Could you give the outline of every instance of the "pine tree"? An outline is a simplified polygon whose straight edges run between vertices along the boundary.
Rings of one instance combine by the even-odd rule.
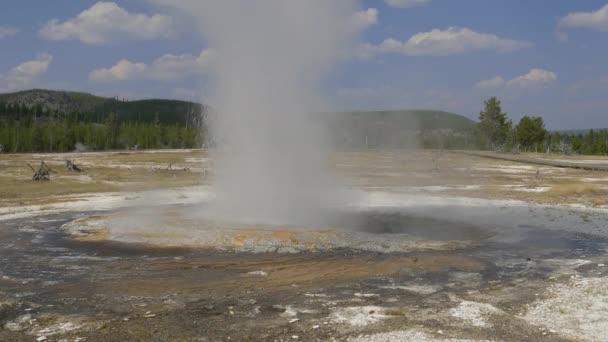
[[[512,122],[508,119],[507,114],[502,112],[500,99],[499,101],[496,97],[492,97],[484,102],[485,106],[484,110],[479,113],[479,122],[477,128],[479,134],[480,134],[485,145],[494,149],[502,148],[507,140],[508,134],[512,126]]]
[[[535,117],[523,116],[518,124],[515,129],[517,136],[519,142],[524,149],[529,150],[533,149],[537,151],[541,146],[547,137],[548,133],[546,129],[542,117]]]

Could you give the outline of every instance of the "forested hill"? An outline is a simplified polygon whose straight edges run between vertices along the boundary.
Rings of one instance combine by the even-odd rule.
[[[121,121],[147,123],[157,121],[164,124],[174,124],[187,125],[198,124],[203,108],[201,104],[185,101],[156,99],[129,101],[97,96],[87,93],[36,89],[12,93],[0,94],[0,115],[13,115],[18,120],[24,116],[36,115],[38,119],[50,116],[76,116],[78,121],[91,122],[103,122],[108,114],[113,113]]]
[[[331,130],[334,141],[340,146],[389,148],[416,147],[452,148],[466,148],[473,144],[473,133],[476,123],[470,119],[460,115],[448,112],[427,110],[403,110],[395,111],[342,112],[334,114]]]
[[[426,131],[447,129],[455,131],[467,131],[473,129],[476,123],[472,120],[459,114],[441,111],[425,110],[401,110],[397,111],[365,111],[345,112],[337,113],[340,121],[370,125],[380,127],[384,125],[392,125],[397,126],[401,129],[421,131]]]
[[[200,147],[205,141],[205,115],[207,107],[197,103],[183,101],[158,99],[126,101],[84,93],[36,89],[8,94],[0,94],[0,143],[4,152],[55,152],[72,151],[76,146],[91,150],[123,149],[135,146],[142,148],[187,148]],[[329,118],[330,137],[337,146],[348,148],[368,147],[373,148],[391,148],[416,146],[450,148],[465,148],[473,142],[471,138],[475,123],[471,120],[453,113],[424,110],[404,111],[352,112],[314,114],[325,119]]]

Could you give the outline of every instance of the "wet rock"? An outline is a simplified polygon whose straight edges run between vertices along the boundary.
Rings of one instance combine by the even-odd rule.
[[[354,326],[362,327],[379,321],[388,317],[387,308],[375,306],[363,306],[361,307],[353,307],[337,308],[333,309],[330,317],[333,323],[345,323]]]
[[[33,319],[32,318],[30,314],[26,314],[26,315],[19,316],[19,317],[11,322],[7,322],[4,326],[5,329],[10,331],[17,332],[21,332],[27,330],[29,322]]]
[[[604,341],[608,333],[608,278],[580,278],[572,275],[570,282],[552,285],[549,289],[549,298],[539,300],[531,304],[524,318],[527,322],[559,333],[571,337],[595,341]]]
[[[288,310],[284,307],[276,305],[264,305],[259,308],[260,312],[267,313],[283,313],[287,311]]]
[[[482,276],[480,273],[462,272],[453,272],[449,274],[449,279],[454,282],[458,283],[465,286],[472,286],[474,287],[479,286],[482,280]]]
[[[13,332],[20,332],[26,330],[27,328],[26,326],[13,322],[9,322],[4,325],[4,327],[5,329]]]
[[[467,301],[463,301],[456,307],[451,309],[449,312],[451,316],[463,321],[475,327],[493,327],[489,320],[490,315],[502,314],[503,312],[490,304]]]
[[[29,333],[36,336],[45,337],[57,335],[61,335],[80,330],[91,324],[87,323],[84,323],[84,317],[72,316],[69,317],[65,316],[60,316],[58,317],[48,317],[44,318],[41,322],[47,321],[50,322],[54,322],[50,325],[43,324],[39,325],[35,324],[31,331]]]
[[[156,314],[152,313],[151,311],[147,311],[144,315],[143,317],[146,318],[151,318],[156,317]]]
[[[351,337],[346,341],[353,342],[398,342],[405,341],[428,342],[451,342],[449,341],[458,342],[490,342],[492,341],[483,340],[455,339],[437,338],[433,336],[433,334],[418,330],[405,330],[403,331],[398,331],[386,332],[369,335],[362,335],[355,337]]]

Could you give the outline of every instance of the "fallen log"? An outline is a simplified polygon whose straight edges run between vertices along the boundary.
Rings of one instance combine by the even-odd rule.
[[[182,171],[185,172],[191,170],[187,167],[181,168],[173,168],[173,166],[175,162],[174,161],[170,161],[172,162],[169,162],[167,167],[165,168],[157,167],[153,169],[152,169],[149,171],[155,173],[160,172],[178,172]]]

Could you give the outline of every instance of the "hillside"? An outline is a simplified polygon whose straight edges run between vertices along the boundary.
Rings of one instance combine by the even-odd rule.
[[[55,151],[72,150],[75,143],[81,143],[92,149],[118,149],[136,145],[145,148],[180,147],[195,147],[205,141],[204,118],[207,107],[201,104],[185,101],[156,99],[127,101],[97,96],[86,93],[35,89],[7,94],[0,94],[0,142],[6,151]],[[418,146],[428,147],[463,148],[467,146],[475,123],[469,119],[453,113],[425,110],[406,110],[400,111],[345,112],[316,114],[325,122],[329,121],[329,132],[333,143],[338,146],[348,148],[370,147],[375,148],[413,147]]]
[[[113,98],[102,97],[86,93],[37,89],[12,93],[0,94],[0,105],[24,106],[30,110],[25,114],[30,114],[38,108],[43,109],[41,113],[34,113],[40,116],[45,116],[49,113],[64,115],[79,113],[81,120],[97,122],[103,121],[103,117],[110,113],[114,113],[120,121],[141,122],[151,122],[155,120],[165,124],[197,124],[203,109],[201,104],[185,101],[154,99],[146,100],[124,101]]]
[[[342,119],[351,120],[355,123],[366,123],[367,125],[378,126],[389,124],[398,126],[402,129],[421,131],[448,129],[456,131],[467,131],[473,128],[475,121],[458,114],[443,111],[423,110],[401,110],[399,111],[367,111],[343,112],[338,114]]]
[[[335,140],[338,145],[362,147],[386,147],[441,146],[450,145],[454,147],[464,147],[467,138],[471,136],[474,128],[475,122],[463,116],[449,112],[426,110],[403,110],[399,111],[344,112],[335,114],[331,130]]]
[[[594,128],[590,129],[583,129],[563,130],[554,131],[556,132],[563,135],[573,136],[576,135],[586,135],[590,133],[592,131],[596,132],[600,131],[607,130],[608,128]]]
[[[63,113],[80,112],[92,112],[107,103],[108,104],[119,101],[113,99],[101,97],[86,93],[48,90],[38,89],[34,89],[19,92],[0,94],[0,103],[15,105],[24,105],[30,108],[39,106],[54,111]]]

